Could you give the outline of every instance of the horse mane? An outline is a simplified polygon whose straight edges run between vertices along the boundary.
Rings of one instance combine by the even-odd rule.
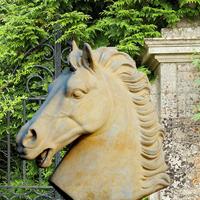
[[[93,56],[95,59],[95,64],[96,64],[113,73],[117,75],[121,80],[124,84],[128,90],[131,96],[134,107],[138,116],[139,123],[139,127],[141,150],[141,164],[143,171],[143,176],[141,177],[142,185],[141,183],[142,190],[149,194],[156,191],[169,185],[170,180],[168,175],[166,174],[167,166],[165,163],[164,154],[162,148],[162,143],[164,136],[164,131],[162,127],[159,122],[157,114],[151,101],[150,94],[150,85],[147,76],[143,73],[137,70],[135,62],[128,54],[119,51],[113,47],[102,47],[92,51]],[[74,51],[70,58],[72,64],[79,67],[83,64],[81,60],[81,50],[79,49],[76,51]],[[152,192],[152,185],[156,186]]]
[[[143,177],[141,178],[143,182],[142,189],[150,193],[151,187],[156,184],[159,185],[157,190],[161,188],[165,187],[169,185],[169,176],[164,172],[168,169],[165,163],[164,154],[162,148],[162,143],[164,135],[164,131],[159,122],[157,114],[151,101],[150,94],[150,85],[147,76],[143,73],[138,71],[136,67],[135,62],[128,54],[117,51],[117,49],[112,47],[102,47],[93,51],[98,64],[116,74],[122,81],[128,89],[132,98],[132,101],[138,115],[141,137],[140,136],[141,148],[141,165],[143,169]]]

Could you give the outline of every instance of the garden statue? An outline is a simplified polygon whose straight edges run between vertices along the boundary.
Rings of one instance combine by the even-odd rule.
[[[72,43],[72,50],[68,58],[70,68],[63,71],[62,73],[52,84],[50,93],[41,107],[36,113],[32,119],[23,126],[17,136],[17,145],[18,151],[22,158],[30,160],[35,159],[39,167],[47,167],[51,165],[53,155],[67,145],[73,142],[72,148],[62,160],[52,176],[50,181],[55,187],[75,200],[138,200],[169,185],[169,178],[166,172],[167,167],[165,163],[162,147],[162,142],[164,133],[150,98],[150,92],[148,79],[146,75],[136,69],[135,63],[130,56],[111,47],[104,47],[93,50],[88,44],[84,44],[83,51],[79,49],[74,41]]]

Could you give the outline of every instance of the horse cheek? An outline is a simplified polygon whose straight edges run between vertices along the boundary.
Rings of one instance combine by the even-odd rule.
[[[108,104],[108,102],[106,102],[106,100],[101,99],[101,101],[93,103],[95,104],[93,105],[91,105],[90,109],[87,110],[85,114],[85,117],[83,125],[84,125],[84,129],[88,131],[90,133],[92,133],[96,131],[102,127],[104,126],[108,119],[109,118],[110,108]]]

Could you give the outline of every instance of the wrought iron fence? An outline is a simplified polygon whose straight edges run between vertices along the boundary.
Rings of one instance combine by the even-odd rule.
[[[59,200],[63,199],[52,187],[48,185],[47,177],[43,174],[45,170],[34,167],[34,163],[30,161],[22,161],[18,156],[16,152],[15,137],[8,131],[2,139],[1,137],[0,146],[0,200],[39,200],[48,199]],[[48,48],[48,55],[44,55],[44,59],[50,63],[51,69],[46,66],[40,65],[34,65],[33,68],[37,68],[37,73],[30,74],[27,78],[25,86],[26,90],[29,94],[29,98],[22,101],[23,107],[23,124],[30,118],[29,113],[27,113],[27,106],[37,105],[36,104],[40,106],[45,99],[47,94],[39,94],[33,89],[37,87],[41,87],[45,83],[45,79],[55,79],[61,72],[63,67],[67,65],[66,57],[69,50],[69,46],[54,42],[60,37],[59,31],[55,35],[53,45],[47,40],[36,47],[29,50],[26,54],[28,56],[36,51],[40,48]],[[61,158],[60,152],[55,155],[55,163],[51,170],[56,167],[59,162]],[[7,126],[9,127],[12,121],[13,120],[9,112],[7,115]],[[33,170],[32,175],[35,174],[30,179],[29,173],[31,172],[28,170]],[[15,68],[14,72],[19,69]],[[33,87],[32,88],[33,82],[35,82]],[[19,173],[14,173],[17,171]]]

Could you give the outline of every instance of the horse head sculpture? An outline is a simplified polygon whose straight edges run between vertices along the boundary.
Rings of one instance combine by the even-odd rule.
[[[118,51],[114,48],[110,47],[104,47],[94,50],[86,43],[81,51],[73,41],[73,49],[69,56],[70,70],[64,70],[60,76],[52,83],[50,92],[44,103],[31,120],[26,123],[21,129],[17,136],[17,141],[18,151],[22,158],[27,159],[36,159],[37,163],[39,167],[47,167],[51,165],[53,155],[62,148],[76,140],[72,148],[62,160],[50,180],[55,186],[75,200],[137,200],[169,185],[169,178],[166,172],[167,167],[164,160],[164,154],[162,148],[162,143],[164,132],[158,121],[158,118],[150,98],[150,92],[148,78],[141,72],[137,71],[134,60],[126,54]]]

